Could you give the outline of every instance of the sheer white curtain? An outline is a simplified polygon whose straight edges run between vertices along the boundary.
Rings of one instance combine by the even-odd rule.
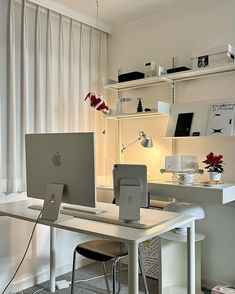
[[[0,0],[0,38],[1,42],[0,53],[1,70],[0,75],[0,111],[1,115],[0,124],[0,192],[16,192],[25,190],[25,148],[24,141],[25,133],[91,131],[95,131],[100,124],[101,114],[94,111],[84,99],[86,93],[91,90],[96,91],[98,77],[102,78],[107,76],[107,34],[94,28],[31,3],[25,0]],[[100,73],[98,73],[97,59],[99,57]]]

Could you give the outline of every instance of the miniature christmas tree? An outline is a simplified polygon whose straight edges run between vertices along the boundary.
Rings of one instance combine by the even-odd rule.
[[[143,112],[142,99],[140,98],[136,98],[138,99],[137,112]]]

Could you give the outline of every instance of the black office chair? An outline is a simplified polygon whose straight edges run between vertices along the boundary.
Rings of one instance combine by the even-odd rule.
[[[124,243],[116,241],[106,240],[94,240],[86,242],[77,245],[74,251],[73,258],[72,280],[71,283],[71,294],[73,294],[74,288],[75,267],[76,261],[76,255],[79,254],[85,257],[93,260],[102,262],[104,275],[106,284],[107,290],[109,294],[116,294],[120,292],[120,283],[121,285],[120,274],[121,265],[120,263],[121,259],[127,256],[128,252],[126,247]],[[113,261],[112,270],[112,274],[113,284],[112,286],[113,290],[111,293],[110,289],[107,277],[106,262],[111,260]],[[140,253],[139,254],[139,265],[141,274],[143,279],[145,294],[149,294],[148,289],[146,278],[141,260]],[[118,291],[116,293],[117,268],[117,264],[119,269]]]
[[[71,283],[71,294],[73,294],[74,286],[75,267],[76,261],[76,255],[79,254],[85,257],[93,260],[102,262],[104,275],[106,284],[107,290],[109,294],[116,294],[120,292],[120,286],[121,282],[120,278],[121,270],[120,272],[121,266],[120,261],[129,254],[124,243],[122,242],[107,240],[93,240],[91,241],[85,242],[78,245],[77,246],[74,251],[73,258],[72,280]],[[112,286],[113,290],[111,293],[107,277],[106,266],[106,262],[111,260],[113,261],[112,270],[112,276],[113,282]],[[142,276],[144,286],[145,294],[149,294],[146,278],[143,265],[141,259],[140,252],[138,258],[140,271]],[[116,293],[116,282],[117,264],[119,268],[118,290]],[[148,204],[149,202],[150,196],[148,192]],[[115,198],[112,203],[115,204]]]

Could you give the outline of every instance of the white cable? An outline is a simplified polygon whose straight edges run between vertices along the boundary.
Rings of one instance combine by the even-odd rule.
[[[10,285],[14,279],[20,268],[25,258],[27,253],[33,237],[34,235],[35,230],[40,218],[42,214],[43,210],[51,201],[49,201],[40,212],[37,218],[34,226],[30,237],[24,253],[22,258],[14,273],[12,277],[4,289],[2,293],[3,294],[4,294],[7,289]]]
[[[39,289],[33,292],[32,294],[35,294],[43,290],[45,290],[45,288],[40,288],[42,289]]]
[[[97,279],[104,277],[104,273],[103,275],[98,276],[86,279],[74,281],[74,283],[85,282],[86,282]],[[125,268],[121,269],[121,271],[129,270],[127,269],[129,268]],[[106,276],[112,275],[112,273],[108,273]],[[70,284],[72,283],[70,282],[69,282]]]
[[[27,253],[33,237],[34,233],[40,217],[42,213],[42,210],[39,214],[39,215],[34,226],[28,243],[26,249],[20,262],[12,277],[4,289],[2,293],[3,294],[4,294],[7,289],[10,285],[11,283],[14,279],[24,260]]]

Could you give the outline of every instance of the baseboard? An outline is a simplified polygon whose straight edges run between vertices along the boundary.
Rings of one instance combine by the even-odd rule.
[[[23,279],[13,281],[12,285],[10,286],[8,290],[9,290],[13,293],[15,293],[22,290],[44,282],[48,280],[50,275],[50,274],[49,270],[45,270],[41,272],[34,276],[29,276]],[[59,276],[67,273],[71,271],[72,267],[71,263],[61,266],[56,269],[56,275]],[[77,261],[77,268],[83,267],[93,262],[90,259],[82,258]]]

